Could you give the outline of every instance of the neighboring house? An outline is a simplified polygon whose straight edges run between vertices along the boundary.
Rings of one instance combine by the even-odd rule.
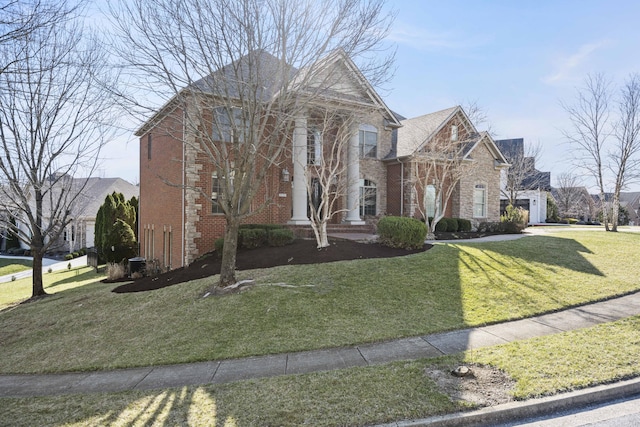
[[[122,193],[126,201],[134,197],[138,198],[140,193],[138,186],[134,185],[123,179],[119,178],[89,178],[84,189],[72,210],[72,221],[62,235],[59,243],[63,250],[71,252],[75,251],[81,248],[91,248],[95,246],[95,225],[97,213],[100,207],[104,202],[107,195],[114,193]],[[73,179],[78,181],[79,185],[84,182],[86,178]]]
[[[497,221],[499,217],[499,169],[507,165],[506,161],[488,134],[478,134],[460,107],[456,107],[412,120],[405,120],[391,111],[350,59],[338,53],[323,61],[333,78],[340,79],[327,93],[327,99],[343,111],[370,111],[354,128],[347,150],[347,171],[340,179],[348,190],[338,196],[337,208],[343,212],[332,221],[352,227],[366,227],[366,219],[389,215],[419,216],[415,207],[421,196],[412,193],[406,178],[410,176],[414,155],[434,138],[449,134],[453,126],[457,126],[458,137],[469,143],[465,161],[479,165],[478,175],[466,176],[460,183],[450,209],[449,215],[481,221]],[[139,237],[141,256],[158,261],[162,268],[168,269],[188,265],[198,257],[213,250],[215,239],[223,235],[226,222],[217,205],[218,191],[216,173],[209,161],[194,148],[195,137],[183,121],[185,115],[173,98],[135,133],[140,139],[140,186]],[[330,132],[319,138],[314,127],[318,118],[310,107],[305,117],[296,117],[291,143],[277,165],[272,166],[255,200],[257,206],[267,201],[269,205],[246,220],[255,223],[274,223],[300,227],[308,227],[308,199],[305,168],[323,149],[317,144],[329,144]],[[258,52],[259,60],[266,70],[277,59],[264,52]],[[225,80],[225,68],[202,80],[212,81]],[[211,132],[204,123],[197,129]]]
[[[594,221],[597,219],[594,213],[594,201],[592,197],[584,186],[576,187],[558,188],[552,187],[550,193],[555,201],[560,218],[573,218],[585,221]]]
[[[496,144],[512,166],[508,170],[504,169],[501,179],[502,192],[501,197],[501,213],[505,212],[510,200],[509,194],[515,194],[515,200],[511,202],[517,207],[521,207],[529,213],[529,224],[544,223],[547,218],[547,194],[551,189],[551,183],[550,172],[540,172],[535,167],[535,158],[526,156],[525,154],[523,138],[496,140]]]
[[[114,192],[123,194],[128,201],[133,197],[139,197],[139,187],[132,184],[120,178],[80,178],[64,177],[65,181],[64,185],[67,191],[76,192],[86,183],[85,187],[79,195],[70,212],[71,221],[55,243],[51,245],[50,251],[73,252],[83,248],[90,248],[94,246],[95,238],[95,221],[98,210],[103,203],[107,195]],[[23,218],[15,218],[16,225],[24,235],[29,235],[29,227]],[[50,209],[45,202],[43,209],[43,219],[45,223],[50,223]],[[59,191],[55,186],[52,190],[54,200]],[[21,241],[21,248],[28,249],[28,245]],[[6,235],[7,231],[5,229],[2,234]],[[4,249],[4,240],[2,250]],[[35,206],[31,208],[35,210]]]
[[[640,225],[640,192],[620,192],[620,206],[626,209],[628,215],[629,221],[629,225]]]
[[[457,106],[433,113],[401,121],[402,127],[397,130],[394,149],[384,158],[387,165],[387,185],[390,196],[387,206],[388,213],[394,215],[421,217],[420,207],[427,206],[427,216],[433,216],[434,200],[428,200],[425,205],[425,198],[435,197],[436,189],[430,185],[419,194],[412,183],[420,167],[419,155],[430,144],[459,141],[463,143],[461,152],[460,173],[462,177],[455,185],[444,216],[469,219],[476,226],[481,222],[499,221],[500,179],[501,170],[508,167],[508,163],[489,134],[485,132],[478,133],[461,107]]]

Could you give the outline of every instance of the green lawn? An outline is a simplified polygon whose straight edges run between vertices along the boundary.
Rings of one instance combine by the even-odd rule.
[[[55,294],[77,287],[81,287],[88,284],[104,278],[104,275],[96,275],[91,268],[86,267],[70,270],[59,271],[43,274],[44,288],[48,293]],[[30,297],[32,289],[32,276],[26,278],[4,283],[0,283],[0,319],[4,318],[3,311]]]
[[[50,287],[58,293],[52,297],[36,303],[21,305],[0,312],[0,372],[50,372],[104,369],[210,360],[342,346],[431,333],[525,317],[622,294],[640,289],[638,259],[640,255],[640,235],[632,233],[564,232],[506,242],[439,245],[424,253],[400,258],[363,260],[306,266],[287,266],[239,273],[240,278],[254,278],[260,286],[237,295],[201,298],[202,293],[216,278],[201,280],[144,293],[116,294],[110,292],[114,285],[99,283],[89,269],[80,273],[86,284],[77,286],[70,277]]]
[[[424,372],[428,367],[437,366],[450,369],[461,363],[480,363],[500,368],[516,380],[515,398],[523,399],[591,386],[640,375],[640,343],[637,332],[640,328],[640,316],[609,324],[482,349],[447,357],[304,375],[295,375],[225,384],[150,391],[16,399],[0,399],[0,412],[5,423],[14,427],[39,425],[62,426],[129,425],[208,425],[236,427],[263,425],[294,426],[304,425],[325,426],[354,426],[428,417],[473,408],[469,403],[451,401]]]
[[[12,274],[26,270],[31,269],[32,265],[32,261],[29,259],[7,258],[0,258],[0,276]]]

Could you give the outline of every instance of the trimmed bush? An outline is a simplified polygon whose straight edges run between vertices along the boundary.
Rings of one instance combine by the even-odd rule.
[[[238,235],[239,247],[250,249],[261,247],[265,245],[267,241],[267,230],[263,229],[242,229],[238,230]]]
[[[427,232],[426,224],[414,218],[386,216],[380,219],[377,225],[377,231],[380,238],[380,242],[385,245],[391,247],[410,249],[418,249],[423,247]]]
[[[458,231],[463,232],[470,232],[472,229],[472,224],[470,220],[461,218],[457,218],[458,226]]]
[[[459,229],[458,220],[455,218],[447,218],[447,231],[450,232],[457,232]]]
[[[439,220],[435,227],[435,231],[438,232],[446,232],[448,228],[448,223],[446,220],[446,218],[443,218]]]
[[[292,230],[283,228],[281,229],[273,229],[268,232],[267,243],[269,246],[276,247],[284,246],[292,243],[295,239],[295,235]]]
[[[73,259],[73,257],[74,259],[73,254],[66,254],[64,257],[64,259],[68,261]]]

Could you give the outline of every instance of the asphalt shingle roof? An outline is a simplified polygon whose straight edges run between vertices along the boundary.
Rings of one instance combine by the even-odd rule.
[[[402,127],[398,129],[397,140],[396,157],[405,157],[414,154],[424,142],[428,141],[433,135],[443,124],[450,117],[460,108],[456,106],[436,112],[413,118],[400,121]]]

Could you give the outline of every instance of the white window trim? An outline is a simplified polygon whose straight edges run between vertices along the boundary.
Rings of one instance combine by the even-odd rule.
[[[473,214],[473,218],[487,218],[487,204],[488,196],[487,185],[483,183],[476,183],[474,186],[472,199],[473,207],[472,205]],[[476,215],[476,191],[481,187],[483,192],[482,211],[481,215]]]

